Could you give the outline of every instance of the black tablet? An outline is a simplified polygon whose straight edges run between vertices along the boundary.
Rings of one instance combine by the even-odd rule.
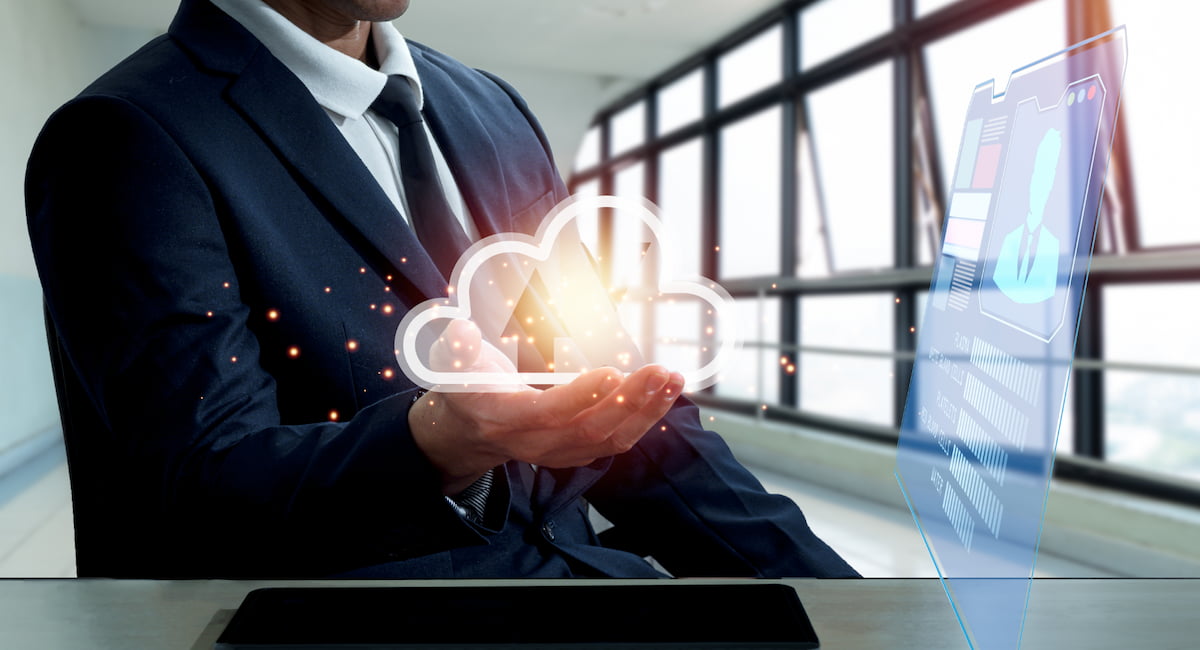
[[[817,636],[793,588],[777,583],[713,585],[666,583],[660,584],[583,586],[409,587],[264,588],[250,592],[216,643],[216,650],[369,648],[373,649],[524,648],[675,648],[810,649],[819,647]]]

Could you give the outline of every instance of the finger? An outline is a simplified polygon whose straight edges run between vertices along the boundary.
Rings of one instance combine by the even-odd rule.
[[[602,367],[583,373],[570,383],[553,387],[544,391],[539,397],[538,402],[548,415],[560,423],[565,423],[571,420],[580,412],[597,404],[610,395],[623,384],[623,375],[619,370],[609,367]]]
[[[451,321],[433,345],[430,352],[430,364],[433,370],[441,372],[463,371],[472,368],[479,359],[481,347],[481,334],[477,326],[469,320],[456,319]]]
[[[659,391],[644,402],[641,407],[617,426],[605,443],[609,448],[608,455],[625,452],[648,433],[652,433],[651,429],[667,414],[682,392],[685,380],[679,373],[672,373],[669,380]]]
[[[669,386],[672,376],[664,367],[652,365],[642,368],[628,376],[616,389],[592,406],[580,412],[573,421],[577,432],[584,442],[601,443],[610,438],[622,423],[649,405],[652,410],[656,410],[664,401],[662,394]],[[678,387],[671,389],[677,395]]]

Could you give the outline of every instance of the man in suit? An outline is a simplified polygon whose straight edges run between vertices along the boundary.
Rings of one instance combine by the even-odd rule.
[[[540,128],[512,87],[401,37],[388,22],[407,8],[404,0],[184,0],[169,32],[132,55],[53,115],[36,143],[26,179],[29,226],[47,302],[72,472],[80,575],[145,576],[642,577],[663,575],[641,558],[650,554],[675,575],[850,576],[856,573],[810,531],[800,510],[786,498],[766,494],[717,436],[700,428],[695,406],[677,397],[682,378],[654,365],[624,377],[611,370],[592,371],[566,387],[501,395],[442,395],[426,400],[395,368],[392,335],[404,310],[447,291],[437,247],[425,244],[413,206],[421,189],[403,181],[406,153],[377,98],[388,87],[415,98],[441,194],[467,238],[535,229],[541,216],[566,195]],[[589,503],[617,525],[603,544],[587,520]]]
[[[1034,304],[1044,302],[1053,297],[1059,284],[1060,241],[1044,225],[1045,211],[1055,182],[1062,143],[1060,130],[1049,128],[1039,143],[1030,177],[1029,194],[1029,207],[1025,220],[1005,236],[996,259],[993,280],[998,288],[1013,301],[1020,304]]]

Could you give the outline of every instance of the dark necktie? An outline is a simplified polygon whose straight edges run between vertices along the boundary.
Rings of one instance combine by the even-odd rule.
[[[392,74],[370,109],[396,124],[398,131],[398,161],[412,228],[423,246],[448,281],[456,263],[471,242],[450,207],[441,186],[431,146],[425,131],[422,117],[416,103],[415,92],[406,77]],[[454,501],[464,508],[474,521],[482,523],[493,480],[493,469],[455,496]]]
[[[1023,246],[1021,247],[1018,262],[1018,279],[1023,282],[1027,281],[1033,264],[1036,258],[1036,248],[1035,243],[1040,229],[1036,229],[1031,230],[1026,226],[1026,236],[1023,240]]]
[[[445,277],[449,280],[456,262],[471,242],[450,207],[441,187],[430,143],[425,131],[422,118],[416,104],[415,93],[406,77],[399,75],[390,75],[384,88],[370,108],[397,125],[399,136],[398,156],[402,181],[412,227],[422,245]]]

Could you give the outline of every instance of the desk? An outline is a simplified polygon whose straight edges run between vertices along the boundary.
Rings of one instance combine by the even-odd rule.
[[[38,580],[0,580],[0,647],[12,650],[104,649],[209,650],[248,590],[265,586],[346,585],[441,585],[445,582],[297,582]],[[1200,646],[1200,579],[1157,580],[1093,579],[1038,579],[1032,587],[1023,650],[1116,649],[1192,650]],[[872,579],[868,580],[787,580],[803,601],[826,650],[902,650],[967,649],[941,585],[934,579]],[[665,591],[684,580],[646,581]],[[564,581],[520,581],[551,587]],[[510,581],[454,583],[459,584],[514,584]],[[573,581],[569,584],[614,584],[600,581]],[[707,583],[746,582],[703,580]]]

